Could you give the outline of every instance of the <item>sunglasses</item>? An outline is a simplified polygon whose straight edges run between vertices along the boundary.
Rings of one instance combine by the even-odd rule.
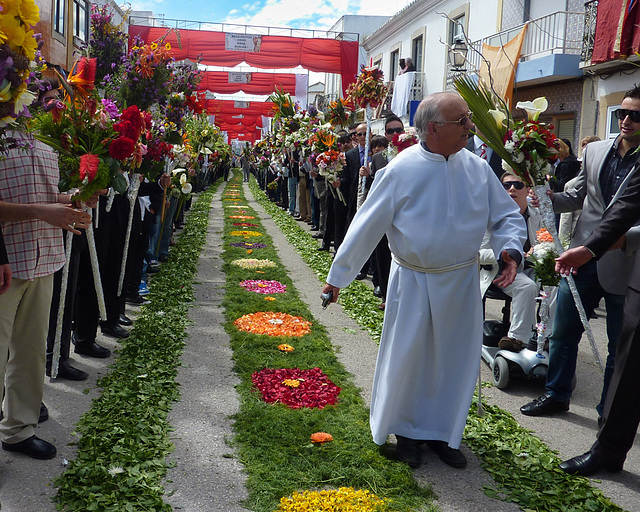
[[[350,137],[354,137],[358,134],[356,132],[352,132],[350,133],[349,134]]]
[[[516,190],[521,190],[525,187],[525,183],[520,181],[504,181],[506,182],[502,182],[504,189],[508,191],[512,186],[516,188]]]
[[[622,109],[618,109],[614,112],[617,120],[624,120],[628,115],[633,123],[640,123],[640,111],[634,110]]]
[[[396,128],[389,128],[385,130],[385,133],[388,135],[397,134],[401,134],[405,131],[403,127],[398,127]]]
[[[357,132],[356,134],[358,137],[363,136],[367,135],[366,134],[366,132]]]
[[[436,122],[436,124],[456,124],[462,127],[464,127],[467,123],[467,122],[471,121],[473,116],[473,112],[469,111],[466,115],[457,120],[453,121],[448,121]]]

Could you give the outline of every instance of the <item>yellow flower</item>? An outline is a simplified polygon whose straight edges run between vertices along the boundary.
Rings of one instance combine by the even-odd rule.
[[[23,50],[26,56],[29,60],[33,60],[35,56],[35,53],[37,49],[37,42],[34,36],[34,32],[31,30],[25,33],[25,38],[23,44]]]
[[[291,345],[287,344],[281,344],[277,347],[280,351],[285,352],[291,352],[295,350]],[[270,297],[268,297],[268,298],[269,298],[276,300]]]
[[[1,88],[0,89],[0,101],[3,102],[7,102],[11,100],[11,83],[5,79]]]
[[[156,44],[155,42],[151,44],[151,48],[152,50],[156,50],[158,46],[157,43]]]
[[[167,42],[165,46],[166,50],[170,50],[171,48],[171,47],[170,43]]]
[[[288,387],[295,388],[299,387],[300,383],[300,381],[296,379],[286,379],[281,383],[284,385]]]
[[[3,32],[7,39],[7,41],[12,47],[17,48],[21,47],[24,44],[26,31],[24,27],[20,23],[19,19],[13,16],[7,15],[0,15],[0,32]]]
[[[22,0],[21,4],[18,9],[19,15],[21,19],[26,25],[31,26],[35,26],[38,22],[40,18],[39,7],[35,4],[33,0]]]

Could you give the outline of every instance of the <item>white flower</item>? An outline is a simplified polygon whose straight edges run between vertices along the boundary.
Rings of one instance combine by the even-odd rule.
[[[494,119],[495,123],[499,131],[503,128],[503,123],[504,121],[507,117],[505,113],[500,110],[489,110],[488,112],[491,114]]]
[[[179,180],[181,185],[184,186],[184,185],[187,181],[187,177],[185,173],[183,173],[182,175],[181,173]]]
[[[174,176],[181,172],[186,172],[186,169],[184,168],[175,168],[172,172],[172,173]]]
[[[513,170],[505,160],[502,160],[502,169],[507,172],[513,172]]]
[[[191,193],[192,189],[192,187],[191,183],[188,183],[188,182],[184,184],[181,190],[183,194],[187,194]]]
[[[533,100],[533,102],[529,101],[525,102],[518,102],[515,108],[519,108],[525,110],[530,121],[537,121],[541,112],[544,112],[548,107],[548,102],[545,97],[540,97]]]
[[[510,152],[513,152],[515,148],[515,143],[512,141],[506,141],[504,145],[505,149]]]
[[[111,476],[115,476],[116,475],[124,472],[124,470],[122,467],[116,466],[111,466],[108,470],[108,472]]]

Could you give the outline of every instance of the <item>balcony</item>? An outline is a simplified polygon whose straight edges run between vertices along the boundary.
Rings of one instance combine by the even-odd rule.
[[[388,91],[385,99],[378,108],[374,117],[384,117],[394,114],[400,117],[409,115],[411,101],[421,101],[426,96],[425,89],[425,77],[424,73],[418,72],[412,72],[405,74],[406,78],[399,77],[394,81],[387,82]],[[399,104],[397,94],[401,94],[402,96],[406,96],[406,105],[402,100]],[[397,97],[394,103],[394,93]],[[398,88],[402,86],[402,91]]]
[[[515,83],[519,86],[528,86],[560,81],[582,76],[580,67],[585,13],[569,12],[560,11],[534,20],[529,21],[516,71]],[[469,70],[476,73],[480,68],[483,44],[494,46],[504,45],[521,31],[525,24],[520,25],[471,43],[467,56]]]

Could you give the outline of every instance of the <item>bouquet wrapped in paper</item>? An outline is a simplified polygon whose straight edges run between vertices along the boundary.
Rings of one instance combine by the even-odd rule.
[[[388,161],[390,161],[401,152],[411,146],[419,143],[419,139],[415,134],[407,133],[399,134],[395,133],[392,140],[384,151]]]

